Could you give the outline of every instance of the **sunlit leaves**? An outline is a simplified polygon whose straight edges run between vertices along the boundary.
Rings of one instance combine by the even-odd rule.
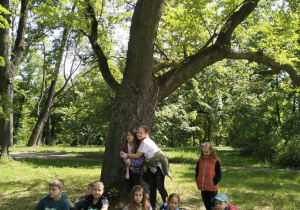
[[[0,4],[0,28],[7,28],[9,27],[9,23],[8,22],[1,14],[9,14],[11,13],[7,10]]]

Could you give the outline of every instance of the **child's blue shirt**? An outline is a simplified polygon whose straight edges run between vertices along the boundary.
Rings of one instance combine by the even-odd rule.
[[[159,210],[167,210],[167,203],[163,203],[165,204],[162,204]],[[176,209],[177,210],[179,210],[178,206]]]

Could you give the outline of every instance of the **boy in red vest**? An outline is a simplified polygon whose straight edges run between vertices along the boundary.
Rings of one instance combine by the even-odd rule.
[[[212,200],[214,203],[215,201],[215,206],[214,210],[239,210],[233,205],[228,204],[229,200],[227,196],[224,194],[217,194]]]

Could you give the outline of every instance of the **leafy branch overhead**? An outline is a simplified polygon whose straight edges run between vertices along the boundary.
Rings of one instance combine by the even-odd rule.
[[[261,50],[254,50],[250,48],[246,49],[244,47],[237,44],[239,41],[235,32],[245,25],[249,16],[260,15],[259,12],[263,9],[264,3],[257,0],[245,0],[236,5],[236,7],[223,18],[224,21],[219,22],[220,27],[213,29],[216,31],[208,37],[198,51],[191,52],[189,56],[183,57],[177,55],[170,59],[166,49],[164,49],[158,42],[161,37],[153,37],[157,40],[143,43],[145,49],[152,49],[155,44],[159,52],[165,60],[161,60],[153,66],[152,74],[159,73],[156,77],[156,81],[159,90],[159,101],[161,101],[169,95],[184,83],[198,73],[207,67],[219,61],[226,59],[239,60],[241,59],[259,63],[269,67],[270,71],[261,71],[261,75],[272,74],[278,74],[280,70],[287,72],[294,83],[300,85],[299,76],[294,66],[290,64],[278,61],[274,55],[269,55]],[[100,45],[97,41],[98,33],[97,21],[92,4],[89,4],[86,10],[91,22],[91,33],[88,37],[98,59],[99,67],[105,79],[114,91],[118,90],[119,85],[113,77],[110,70],[107,60]],[[135,41],[135,37],[143,36],[145,41],[148,36],[149,22],[144,21],[148,18],[142,14],[135,18],[135,14],[147,7],[151,8],[146,1],[139,1],[136,5],[132,21],[130,38],[129,43],[128,56],[131,52],[130,43],[134,41],[134,49],[138,48],[139,43]],[[168,12],[166,1],[158,1],[150,6],[157,9],[162,8]],[[209,31],[207,24],[208,21],[203,21],[203,15],[197,12],[206,28]],[[159,12],[151,14],[159,20]],[[183,48],[193,48],[193,46],[188,46],[189,43],[185,43]],[[139,29],[135,29],[135,24],[138,24]],[[173,48],[173,46],[168,45],[167,48]],[[194,30],[190,28],[182,30]],[[200,43],[202,40],[195,40]],[[158,59],[153,58],[153,62]],[[139,70],[146,72],[145,70]]]

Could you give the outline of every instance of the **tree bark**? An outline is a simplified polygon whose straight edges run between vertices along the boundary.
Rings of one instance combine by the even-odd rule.
[[[9,146],[13,145],[13,118],[11,105],[13,104],[13,99],[14,76],[19,66],[25,50],[25,37],[28,9],[29,5],[28,0],[22,0],[21,3],[20,18],[17,33],[16,39],[14,45],[12,54],[9,53],[10,49],[9,43],[10,41],[10,34],[9,29],[0,29],[0,56],[4,58],[6,64],[4,67],[0,66],[0,97],[8,97],[10,105],[6,104],[3,108],[8,111],[9,115],[8,119],[0,118],[0,141],[2,149],[1,152],[1,157],[5,156],[9,157]],[[2,0],[1,5],[8,10],[10,10],[9,6],[10,2],[9,0]],[[3,15],[4,18],[10,23],[11,15]]]

